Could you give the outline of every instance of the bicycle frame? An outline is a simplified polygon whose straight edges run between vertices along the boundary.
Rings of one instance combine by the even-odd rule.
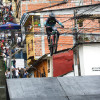
[[[51,57],[57,50],[57,39],[58,39],[57,35],[57,31],[52,31],[50,38],[50,47],[49,45],[50,53]]]
[[[58,33],[57,29],[53,29],[52,33],[51,31],[50,34],[50,38],[49,36],[50,40],[50,44],[48,45],[49,47],[51,57],[55,52],[56,54],[57,49],[58,37],[57,31]]]
[[[55,38],[55,34],[51,34],[50,39],[51,40],[52,38],[53,42],[53,46],[55,42],[54,43],[55,39],[54,36]]]

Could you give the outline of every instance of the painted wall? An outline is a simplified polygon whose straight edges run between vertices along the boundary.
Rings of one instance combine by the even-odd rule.
[[[72,68],[73,64],[73,51],[68,51],[70,52],[65,52],[53,55],[53,75],[54,77],[61,76],[62,75],[70,72],[73,71],[73,66]]]
[[[26,43],[27,55],[27,59],[32,56],[34,56],[34,39],[33,34],[29,34],[27,35],[26,36]],[[30,60],[27,60],[27,64],[29,64]]]
[[[88,75],[100,75],[100,44],[84,44],[85,45],[81,45],[79,48],[79,54],[80,62],[81,76]]]
[[[48,60],[48,77],[53,77],[53,61],[52,57],[49,57]]]
[[[45,60],[41,62],[38,66],[34,68],[34,77],[48,77],[48,71],[47,64],[47,60]]]

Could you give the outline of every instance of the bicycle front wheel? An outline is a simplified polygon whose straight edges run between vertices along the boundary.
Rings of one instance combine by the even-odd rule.
[[[55,35],[55,39],[54,44],[53,53],[56,53],[57,49],[57,47],[58,37],[56,33]]]
[[[52,57],[53,53],[53,40],[51,38],[50,49],[50,54]]]

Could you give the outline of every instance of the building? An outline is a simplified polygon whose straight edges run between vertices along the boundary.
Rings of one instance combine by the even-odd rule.
[[[79,36],[78,34],[78,41],[82,41],[84,40],[88,42],[88,37],[91,37],[84,34],[89,34],[94,33],[98,34],[99,32],[99,28],[98,30],[99,24],[99,19],[94,19],[93,15],[94,16],[99,14],[99,10],[100,8],[98,6],[99,1],[92,1],[91,3],[91,0],[90,1],[86,2],[88,1],[81,2],[69,1],[68,2],[50,7],[45,8],[35,11],[37,10],[34,10],[30,12],[25,14],[21,21],[22,26],[26,27],[25,26],[27,23],[26,29],[27,27],[28,29],[29,24],[27,24],[29,22],[33,19],[28,16],[32,15],[35,16],[36,14],[40,14],[40,25],[37,29],[37,27],[34,27],[34,49],[35,47],[33,54],[35,54],[34,57],[36,58],[37,55],[37,59],[34,59],[34,61],[36,60],[45,54],[48,54],[49,52],[47,40],[47,37],[45,33],[45,29],[43,24],[48,16],[51,12],[51,11],[55,14],[57,19],[63,23],[65,27],[65,30],[63,29],[58,28],[59,31],[61,35],[60,36],[58,44],[58,51],[70,48],[72,48],[75,43],[75,40],[73,35],[75,27],[75,21],[74,16],[75,18],[74,11],[76,9],[78,9],[76,14],[77,16],[77,29],[80,34]],[[92,16],[88,18],[90,19],[86,19],[86,17],[85,16],[90,16]],[[83,13],[84,17],[78,15],[82,15]],[[90,31],[91,29],[92,31],[92,32]],[[63,13],[60,13],[61,12]],[[95,27],[96,26],[98,27]],[[28,33],[29,35],[29,32]]]
[[[83,43],[78,46],[79,52],[79,60],[80,64],[79,62],[78,67],[80,68],[76,69],[76,75],[79,76],[94,75],[100,75],[100,66],[99,68],[100,64],[99,60],[100,54],[100,45],[99,47],[100,42],[91,42],[87,43]]]
[[[67,50],[63,50],[58,52],[59,53],[54,54],[51,58],[50,54],[46,54],[41,57],[33,64],[32,65],[28,70],[31,74],[32,72],[32,77],[56,77],[66,75],[71,72],[75,73],[74,72],[73,65],[73,51],[68,49]]]

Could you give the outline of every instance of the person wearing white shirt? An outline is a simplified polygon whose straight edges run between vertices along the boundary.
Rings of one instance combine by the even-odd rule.
[[[16,68],[15,73],[17,78],[19,78],[19,72],[18,68]]]

